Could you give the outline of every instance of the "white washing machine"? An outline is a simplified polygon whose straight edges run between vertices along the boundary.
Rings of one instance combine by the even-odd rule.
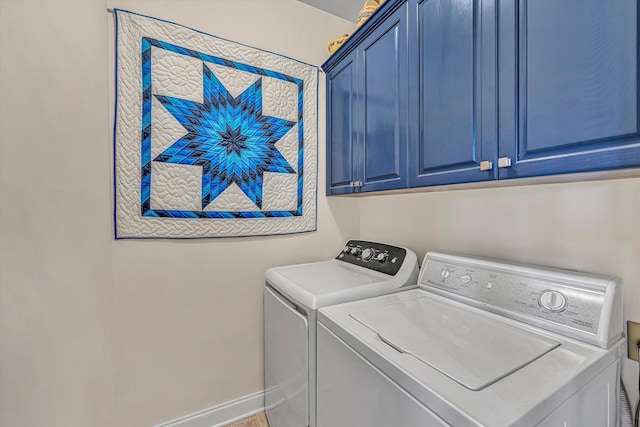
[[[271,268],[265,272],[266,283],[264,294],[265,344],[265,408],[270,427],[316,427],[316,318],[318,309],[333,304],[392,293],[409,286],[416,287],[418,274],[417,255],[409,249],[379,243],[350,240],[334,260]]]
[[[420,288],[321,309],[318,314],[317,427],[365,427],[464,426],[503,427],[509,426],[580,427],[616,427],[620,360],[624,347],[620,282],[614,278],[470,257],[449,255],[431,252],[426,255],[419,277]]]

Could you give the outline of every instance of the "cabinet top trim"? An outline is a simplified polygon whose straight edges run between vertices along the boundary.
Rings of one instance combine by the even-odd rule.
[[[396,11],[400,6],[407,2],[407,0],[387,0],[375,11],[373,15],[346,40],[341,47],[323,63],[321,67],[325,73],[330,71],[346,56],[367,36],[381,23],[390,15]]]

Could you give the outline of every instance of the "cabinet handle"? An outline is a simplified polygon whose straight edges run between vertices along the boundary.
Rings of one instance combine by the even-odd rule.
[[[482,161],[480,164],[480,170],[483,171],[488,171],[492,170],[493,166],[491,161]]]
[[[354,181],[350,182],[350,187],[354,188],[358,187],[362,187],[362,182],[360,181]]]
[[[511,158],[508,157],[498,158],[498,167],[500,168],[504,168],[511,167]]]

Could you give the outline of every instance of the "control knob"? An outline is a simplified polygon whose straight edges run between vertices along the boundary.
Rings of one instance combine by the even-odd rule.
[[[381,252],[377,254],[375,258],[378,262],[383,262],[388,258],[388,254]]]
[[[350,253],[353,255],[357,255],[359,251],[360,250],[356,247],[352,247]]]
[[[466,274],[460,277],[460,281],[464,284],[466,284],[470,283],[472,278],[471,277],[469,274]]]
[[[343,248],[342,252],[347,253],[350,251],[350,247],[347,245]]]
[[[441,277],[444,279],[448,278],[450,275],[450,271],[445,269],[444,268],[441,272]]]
[[[361,256],[362,260],[366,261],[370,260],[373,256],[373,250],[369,248],[366,248],[362,251]]]
[[[557,291],[551,290],[545,290],[540,294],[539,298],[539,302],[541,306],[553,312],[557,312],[561,311],[565,308],[567,304],[567,300],[565,296],[561,293]]]

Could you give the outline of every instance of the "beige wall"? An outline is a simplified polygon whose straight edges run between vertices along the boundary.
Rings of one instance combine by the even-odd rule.
[[[428,250],[476,255],[619,276],[624,280],[624,301],[625,319],[640,322],[640,177],[618,180],[449,191],[400,195],[375,196],[362,198],[360,204],[360,236],[364,239],[394,242],[412,248],[418,252],[421,259]],[[633,399],[637,398],[637,363],[627,360],[624,365],[624,376],[628,391]]]
[[[103,9],[93,2],[44,2],[0,0],[0,341],[0,423],[3,427],[44,426],[114,426],[110,421],[114,410],[113,379],[113,265],[112,261],[108,103],[107,92],[106,20]]]
[[[72,427],[105,426],[136,427],[157,424],[262,390],[262,290],[264,269],[271,266],[331,257],[346,239],[358,236],[357,202],[324,198],[324,145],[319,143],[318,231],[298,235],[234,239],[114,241],[112,226],[112,171],[113,19],[106,7],[116,7],[174,21],[216,35],[318,65],[327,58],[326,43],[354,25],[293,0],[194,0],[190,1],[82,0],[0,0],[0,234],[0,427],[41,426]],[[320,75],[319,141],[324,141],[324,77]]]
[[[320,75],[319,122],[318,232],[291,236],[187,241],[114,241],[112,227],[111,126],[113,91],[113,18],[105,8],[118,7],[178,22],[213,34],[318,65],[326,58],[325,41],[352,29],[352,24],[291,0],[0,0],[0,426],[133,427],[156,424],[262,390],[262,275],[265,267],[330,257],[346,239],[358,236],[410,246],[423,256],[427,249],[471,253],[618,275],[625,279],[626,317],[640,321],[640,179],[369,197],[360,199],[324,198],[324,77]],[[633,393],[634,366],[627,363],[625,375]]]

